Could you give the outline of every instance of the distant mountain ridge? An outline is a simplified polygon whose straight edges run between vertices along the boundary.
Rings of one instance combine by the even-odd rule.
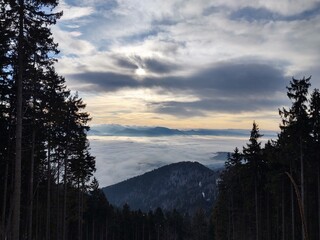
[[[216,183],[219,173],[212,170],[204,166],[197,162],[180,162],[167,165],[141,175],[113,185],[103,188],[103,190],[109,202],[114,205],[120,207],[127,203],[131,209],[137,210],[139,209],[145,212],[156,209],[158,206],[164,210],[171,210],[176,209],[181,212],[193,214],[199,207],[209,212],[213,205],[217,194],[217,188]]]
[[[240,129],[189,129],[185,130],[173,129],[159,126],[153,127],[130,126],[126,126],[114,124],[103,124],[99,125],[93,125],[89,133],[90,135],[105,136],[150,136],[148,137],[157,136],[162,136],[185,135],[197,135],[202,136],[206,135],[217,136],[238,136],[249,137],[250,130]],[[263,134],[269,137],[273,137],[277,136],[276,132],[270,131],[264,131]]]

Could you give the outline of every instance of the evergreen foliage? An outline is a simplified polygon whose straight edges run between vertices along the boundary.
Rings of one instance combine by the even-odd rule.
[[[91,176],[95,170],[95,159],[90,155],[88,141],[85,135],[89,129],[87,124],[90,119],[88,114],[84,111],[85,105],[77,95],[72,95],[66,86],[64,78],[58,75],[54,68],[54,55],[58,53],[57,45],[53,40],[50,26],[56,23],[62,13],[53,12],[58,3],[57,0],[49,0],[30,1],[22,0],[16,1],[0,0],[0,28],[1,32],[0,47],[0,132],[0,179],[1,204],[0,235],[1,239],[67,239],[76,228],[74,222],[82,226],[84,209],[86,205],[83,195],[87,193]],[[81,239],[81,235],[75,234],[72,239],[76,236]],[[77,210],[72,208],[78,206]]]
[[[239,240],[258,239],[268,240],[275,239],[320,239],[320,210],[319,143],[319,118],[320,114],[319,107],[320,99],[319,90],[316,89],[309,95],[310,81],[311,77],[298,80],[293,78],[289,85],[287,97],[292,101],[292,106],[288,109],[282,108],[279,112],[282,119],[278,139],[268,141],[263,148],[258,140],[261,136],[256,123],[254,122],[249,142],[241,154],[237,148],[229,158],[219,184],[219,195],[213,212],[214,231],[216,239],[235,239]],[[303,226],[307,226],[305,232]]]

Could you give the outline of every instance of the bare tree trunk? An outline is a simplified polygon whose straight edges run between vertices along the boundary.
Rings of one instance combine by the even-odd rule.
[[[145,220],[143,219],[142,233],[142,240],[145,240]]]
[[[108,240],[108,225],[107,216],[106,218],[105,231],[105,237],[106,235],[105,240]],[[142,239],[144,240],[144,238]]]
[[[254,185],[255,189],[255,210],[256,226],[256,240],[259,240],[259,219],[258,208],[259,210],[258,205],[258,196],[257,181],[257,177],[255,177],[255,187]]]
[[[318,239],[320,239],[320,164],[318,159],[318,168],[317,177],[318,197]]]
[[[299,191],[298,187],[293,178],[288,172],[285,172],[285,173],[289,178],[291,182],[294,187],[298,203],[299,207],[300,214],[302,225],[302,239],[305,240],[309,240],[307,228],[307,224],[305,216],[304,207],[303,209],[301,193]]]
[[[228,198],[229,198],[228,201],[229,199],[228,204],[228,225],[227,236],[227,240],[231,240],[231,232],[232,224],[231,213],[232,215],[231,210],[232,212],[231,207],[231,199],[230,201],[231,196],[230,198],[231,193],[230,192],[232,191],[227,191],[229,192],[228,195],[229,195]]]
[[[300,136],[300,156],[301,172],[301,202],[303,211],[304,213],[305,205],[304,188],[304,168],[303,151],[302,143],[302,139]],[[302,230],[302,239],[304,239],[304,234]],[[303,222],[302,224],[302,229],[304,229]]]
[[[291,203],[291,222],[292,234],[291,239],[294,240],[295,240],[295,221],[294,204],[294,190],[292,184],[290,187]],[[292,168],[293,168],[292,165],[292,161],[290,161],[290,170],[291,176],[293,171]]]
[[[36,198],[36,227],[35,240],[38,240],[39,238],[39,219],[40,221],[39,217],[40,219],[39,214],[39,190],[37,187]]]
[[[35,130],[33,126],[32,135],[32,145],[31,150],[30,169],[29,190],[29,199],[28,204],[29,202],[28,213],[28,240],[32,240],[32,234],[33,216],[33,199],[34,195],[33,191],[34,177],[34,159],[35,141]]]
[[[46,240],[50,240],[50,217],[51,199],[51,179],[51,151],[50,140],[49,138],[48,147],[48,155],[47,172],[48,170],[47,177],[47,208],[46,225]]]
[[[84,183],[82,183],[80,194],[81,199],[80,202],[81,200],[80,216],[80,236],[81,236],[80,240],[82,240],[83,236],[83,220],[84,204],[84,195],[82,191],[84,191]]]
[[[60,210],[60,184],[59,186],[60,182],[60,159],[58,159],[57,174],[57,235],[56,233],[57,240],[60,240],[61,239],[60,234],[60,226],[61,228],[60,219],[60,215],[61,217]]]
[[[6,212],[7,194],[8,176],[8,171],[9,165],[8,167],[8,162],[6,163],[5,174],[4,190],[3,197],[2,213],[1,220],[1,231],[2,235],[1,239],[5,240],[6,238],[6,230],[5,232],[6,226]]]
[[[66,219],[67,215],[67,206],[66,208],[67,202],[67,159],[68,157],[67,152],[64,161],[64,186],[63,203],[63,209],[62,226],[62,240],[66,240],[66,233],[67,223]]]
[[[270,224],[270,195],[268,191],[267,193],[267,240],[270,240],[270,231],[271,233]]]
[[[282,240],[285,240],[285,209],[284,202],[285,204],[284,195],[285,197],[284,192],[284,180],[282,180],[282,195],[281,193],[282,197],[281,196],[282,200],[282,205],[281,203],[282,207]]]
[[[93,218],[92,220],[92,240],[96,239],[95,238],[94,231],[95,233],[95,222]]]
[[[63,180],[64,186],[63,203],[63,207],[62,226],[62,240],[66,240],[67,238],[67,180],[68,162],[68,157],[69,153],[68,140],[65,142],[66,146],[64,160],[64,175]],[[68,107],[67,118],[67,125],[66,134],[68,138],[69,132],[69,111],[70,111]]]
[[[231,212],[232,216],[231,214],[232,220],[232,240],[235,240],[235,223],[234,216],[235,218],[234,205],[234,201],[233,192],[232,192],[231,196],[231,200],[232,206],[231,204],[232,210]]]
[[[24,18],[24,0],[19,0],[19,26],[18,49],[18,77],[16,81],[17,85],[17,101],[16,106],[17,110],[16,121],[16,144],[15,142],[16,147],[15,152],[16,152],[15,161],[14,187],[13,200],[13,205],[12,232],[12,240],[19,240],[20,228],[20,216],[21,194],[21,166],[22,144],[22,96],[23,74],[24,69],[23,62],[23,40]]]
[[[78,178],[78,240],[81,240],[81,202],[80,187],[80,181]]]

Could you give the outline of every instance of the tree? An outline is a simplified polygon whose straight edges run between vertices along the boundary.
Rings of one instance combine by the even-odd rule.
[[[262,154],[261,143],[259,140],[262,136],[259,132],[259,130],[258,126],[254,121],[252,130],[251,130],[249,142],[246,147],[243,148],[243,152],[244,158],[247,162],[247,165],[249,169],[252,173],[254,185],[254,195],[255,201],[254,199],[255,205],[255,221],[256,239],[258,240],[260,239],[260,235],[259,230],[260,232],[259,219],[259,210],[258,193],[259,181],[261,177],[262,158]]]
[[[318,203],[317,201],[318,209],[318,237],[320,237],[320,93],[318,89],[315,89],[312,94],[311,96],[310,103],[310,111],[311,133],[312,142],[313,156],[313,160],[312,162],[316,173],[317,183],[317,193]]]
[[[67,228],[67,223],[72,229],[72,223],[67,218],[67,196],[70,203],[76,195],[82,210],[88,183],[95,169],[95,161],[91,154],[86,134],[89,129],[87,124],[90,119],[88,114],[84,112],[85,105],[77,95],[72,96],[66,87],[64,78],[57,74],[53,65],[56,60],[53,56],[58,53],[57,46],[52,37],[50,26],[55,24],[61,13],[55,13],[54,8],[58,5],[58,0],[18,1],[1,0],[0,5],[0,28],[1,32],[0,45],[0,124],[1,131],[0,162],[1,179],[5,183],[0,188],[3,198],[1,198],[2,204],[0,234],[5,239],[18,239],[21,235],[26,236],[30,239],[39,238],[43,239],[58,238],[62,235],[65,240],[66,234],[59,233],[63,221],[63,233]],[[60,186],[62,173],[65,192],[61,195]],[[62,212],[59,203],[63,199],[64,205]],[[15,147],[11,147],[14,141],[16,142]],[[8,200],[13,195],[13,201]],[[76,178],[78,191],[75,185]],[[15,158],[14,162],[9,160]]]
[[[284,108],[279,112],[282,118],[281,132],[282,138],[286,139],[285,141],[290,144],[291,150],[292,151],[290,159],[292,159],[290,163],[291,171],[295,177],[295,172],[300,172],[300,188],[302,200],[302,207],[305,208],[305,181],[304,177],[305,169],[305,153],[307,153],[307,150],[310,133],[310,128],[308,112],[307,113],[308,93],[309,87],[311,86],[310,82],[311,76],[308,78],[304,78],[299,80],[292,78],[292,81],[290,81],[290,86],[287,87],[288,91],[287,94],[288,98],[292,101],[292,106],[288,110]],[[295,166],[299,165],[295,162],[300,162],[300,169]],[[291,195],[293,198],[293,190],[291,190],[292,194]],[[294,157],[291,157],[293,153]]]

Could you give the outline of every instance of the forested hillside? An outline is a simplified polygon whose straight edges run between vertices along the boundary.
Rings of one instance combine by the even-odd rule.
[[[206,214],[210,213],[212,206],[215,201],[217,193],[216,183],[219,173],[218,171],[214,171],[204,166],[197,162],[180,162],[164,166],[141,175],[102,189],[106,196],[109,202],[115,206],[122,207],[126,202],[133,210],[140,210],[147,212],[150,210],[154,210],[159,207],[164,211],[169,211],[175,209],[182,214],[186,214],[193,215],[199,208],[203,209]]]
[[[285,108],[278,110],[282,120],[280,127],[280,132],[276,140],[268,141],[264,147],[261,145],[258,125],[254,122],[249,142],[241,151],[237,147],[226,163],[226,168],[221,177],[219,188],[219,196],[215,206],[213,219],[216,239],[235,239],[239,240],[258,239],[319,239],[320,235],[320,131],[320,99],[319,90],[315,89],[310,93],[310,77],[299,80],[293,79],[288,87],[287,97],[293,102],[291,108]]]

